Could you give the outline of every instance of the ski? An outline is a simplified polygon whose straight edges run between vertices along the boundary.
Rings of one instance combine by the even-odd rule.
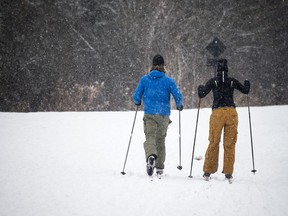
[[[150,176],[148,174],[148,178],[151,182],[152,181],[156,178],[153,177],[157,177],[157,179],[162,179],[162,175],[163,177],[162,173],[157,173],[155,174],[154,174]]]
[[[213,178],[209,175],[203,175],[203,179],[204,181],[208,181],[208,182]],[[224,181],[225,180],[227,180],[229,184],[232,184],[233,182],[233,177],[232,176],[229,178],[225,177]],[[217,179],[217,178],[218,177],[214,178]]]

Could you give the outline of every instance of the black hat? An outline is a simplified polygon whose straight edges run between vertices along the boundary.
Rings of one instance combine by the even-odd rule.
[[[154,56],[153,61],[153,66],[164,66],[164,58],[160,55],[158,54]]]
[[[227,61],[226,59],[219,59],[217,65],[217,72],[222,72],[223,71],[228,72],[228,68]]]

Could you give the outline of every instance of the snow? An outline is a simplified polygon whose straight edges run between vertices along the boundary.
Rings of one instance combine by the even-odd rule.
[[[202,216],[245,215],[278,216],[287,215],[288,186],[287,182],[288,172],[288,144],[288,105],[281,106],[251,107],[252,126],[256,174],[252,173],[252,160],[248,112],[247,107],[237,108],[239,116],[238,142],[236,148],[236,159],[233,185],[228,183],[221,172],[223,156],[223,149],[221,145],[220,152],[219,170],[208,183],[202,179],[202,173],[205,151],[208,144],[208,125],[211,109],[206,108],[200,110],[198,130],[196,141],[195,155],[199,160],[193,160],[192,178],[189,178],[197,109],[181,111],[182,171],[178,170],[179,160],[179,115],[178,111],[172,111],[171,118],[173,122],[169,127],[166,140],[167,154],[165,173],[162,179],[155,178],[151,182],[146,173],[143,145],[144,137],[142,121],[143,111],[138,111],[125,170],[126,175],[121,175],[131,132],[135,111],[125,112],[60,112],[38,113],[0,113],[0,216],[93,216],[97,215],[106,216],[121,215],[132,216],[161,215]]]

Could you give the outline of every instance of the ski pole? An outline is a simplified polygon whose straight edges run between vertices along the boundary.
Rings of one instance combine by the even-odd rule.
[[[181,160],[181,117],[180,112],[181,112],[179,109],[179,166],[176,167],[180,170],[182,169]]]
[[[250,131],[251,146],[252,154],[252,158],[253,170],[250,171],[254,173],[255,176],[256,168],[255,170],[254,156],[253,145],[252,130],[251,121],[250,106],[249,100],[249,96],[247,93],[248,108],[249,119]]]
[[[121,173],[123,175],[127,174],[124,172],[124,171],[126,164],[127,159],[129,150],[130,149],[130,145],[131,141],[134,128],[136,118],[138,110],[138,107],[140,106],[137,106],[134,119],[133,123],[130,137],[129,141],[126,155],[124,164],[123,169]]]
[[[198,122],[199,116],[200,104],[201,100],[199,97],[198,108],[196,122],[195,131],[194,140],[192,152],[191,166],[190,171],[190,175],[187,177],[192,178],[192,174],[193,160],[195,147],[196,139],[197,132]]]

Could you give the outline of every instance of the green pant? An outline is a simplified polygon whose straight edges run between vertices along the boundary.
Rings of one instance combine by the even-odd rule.
[[[150,155],[155,155],[157,159],[156,160],[155,168],[164,169],[164,164],[166,156],[165,140],[168,126],[170,122],[170,120],[168,116],[153,115],[149,115],[145,114],[143,119],[144,123],[144,131],[146,139],[144,143],[144,147],[146,159],[147,160]]]

